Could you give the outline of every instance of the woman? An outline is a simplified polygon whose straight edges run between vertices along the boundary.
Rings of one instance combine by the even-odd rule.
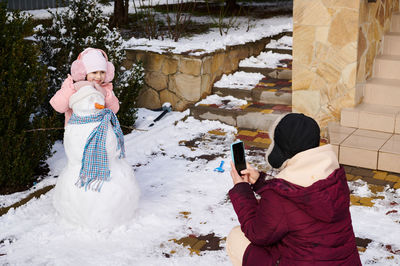
[[[245,170],[238,174],[233,164],[231,174],[234,186],[228,193],[240,223],[241,227],[235,227],[228,236],[227,243],[227,251],[234,265],[325,265],[361,265],[351,221],[349,209],[349,190],[344,169],[340,167],[335,153],[330,145],[319,146],[320,138],[320,130],[318,125],[313,119],[302,114],[291,113],[278,120],[271,131],[271,138],[273,142],[267,152],[267,160],[273,168],[281,168],[279,174],[272,179],[266,180],[266,173],[260,173],[249,165]],[[261,196],[260,200],[256,199],[254,192]]]

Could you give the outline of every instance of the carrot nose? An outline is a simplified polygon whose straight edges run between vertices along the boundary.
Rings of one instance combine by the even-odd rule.
[[[104,109],[105,107],[105,106],[98,103],[95,103],[95,108],[98,109]]]

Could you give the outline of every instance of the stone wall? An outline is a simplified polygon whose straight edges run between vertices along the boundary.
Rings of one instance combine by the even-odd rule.
[[[220,50],[213,53],[206,54],[199,56],[194,56],[183,54],[174,54],[168,53],[162,54],[140,50],[126,49],[126,59],[123,65],[128,68],[135,62],[142,61],[145,69],[145,87],[139,97],[139,106],[152,109],[161,107],[164,102],[170,102],[175,110],[181,111],[187,108],[191,104],[196,102],[210,94],[215,81],[219,80],[223,74],[228,74],[232,73],[238,69],[239,61],[247,57],[259,55],[266,45],[272,38],[277,39],[284,35],[280,34],[270,38],[264,38],[258,41],[244,44],[226,47],[226,50]]]
[[[356,81],[363,81],[370,76],[374,57],[380,48],[380,42],[383,32],[388,29],[392,10],[398,10],[398,0],[379,0],[375,3],[370,3],[366,0],[295,0],[293,10],[293,78],[292,82],[293,90],[293,111],[304,113],[313,117],[317,120],[324,131],[329,121],[338,121],[340,117],[340,112],[343,107],[355,106],[362,98],[362,87],[356,85]]]
[[[399,10],[399,0],[377,0],[376,3],[370,3],[362,1],[360,7],[359,24],[358,50],[357,81],[360,85],[372,76],[372,72],[374,59],[382,50],[382,39],[384,34],[390,30],[391,17],[393,12]]]

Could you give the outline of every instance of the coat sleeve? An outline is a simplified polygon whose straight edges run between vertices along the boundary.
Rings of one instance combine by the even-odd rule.
[[[264,172],[260,172],[260,175],[256,182],[251,186],[254,192],[255,191],[256,193],[266,185],[266,179],[265,181],[266,173]]]
[[[76,92],[73,85],[73,80],[72,78],[69,74],[66,80],[65,78],[60,90],[58,90],[54,96],[50,99],[50,103],[53,108],[58,112],[60,113],[64,113],[70,110],[69,105],[69,100],[70,96]]]
[[[105,107],[111,109],[115,114],[118,112],[119,108],[119,101],[117,97],[115,95],[113,91],[113,87],[111,83],[109,83],[102,87],[106,90],[105,105]]]
[[[249,184],[245,183],[238,183],[228,192],[235,211],[238,217],[242,230],[247,238],[254,244],[264,246],[273,244],[281,240],[288,231],[287,221],[284,208],[280,203],[281,199],[277,194],[269,190],[269,192],[264,192],[263,195],[259,201],[255,198],[254,194]]]

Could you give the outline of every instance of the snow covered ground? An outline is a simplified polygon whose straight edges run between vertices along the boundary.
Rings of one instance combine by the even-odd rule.
[[[231,265],[224,249],[216,251],[203,251],[198,255],[190,252],[188,248],[171,241],[190,235],[198,236],[213,233],[220,238],[225,238],[233,226],[239,225],[231,204],[227,199],[227,192],[232,186],[228,164],[224,165],[225,173],[215,172],[221,161],[229,162],[230,158],[229,146],[234,140],[235,128],[215,121],[200,121],[188,116],[188,112],[172,112],[149,129],[148,126],[159,113],[140,108],[136,126],[142,130],[133,132],[125,137],[127,160],[134,168],[142,193],[136,217],[128,223],[113,230],[96,231],[70,224],[57,214],[52,204],[53,190],[16,209],[12,209],[0,218],[0,265],[166,265]],[[351,212],[356,236],[375,240],[361,256],[363,264],[386,265],[400,265],[400,255],[391,253],[385,245],[390,244],[394,251],[400,249],[400,210],[399,191],[394,192],[388,188],[379,194],[385,198],[377,200],[374,207],[351,206]],[[53,146],[56,153],[48,161],[51,170],[49,175],[36,186],[37,188],[56,183],[56,177],[65,165],[66,159],[61,142]],[[371,192],[365,182],[349,182],[356,196],[370,196]],[[1,196],[0,200],[9,204],[18,200],[21,194]],[[210,137],[208,131],[217,129],[226,134]],[[191,145],[182,145],[186,141],[192,141]],[[224,247],[223,240],[220,247]]]
[[[127,160],[133,167],[142,192],[138,211],[135,218],[124,225],[112,230],[96,231],[70,224],[57,215],[52,204],[52,191],[16,209],[11,209],[7,214],[0,216],[0,265],[161,265],[231,265],[224,250],[210,251],[202,251],[199,256],[187,248],[172,241],[190,235],[198,236],[213,233],[220,238],[226,237],[232,227],[238,225],[238,221],[231,205],[227,199],[227,192],[233,186],[229,175],[230,145],[234,140],[235,128],[215,121],[199,121],[189,116],[187,112],[172,112],[149,129],[148,126],[159,113],[140,108],[136,127],[147,131],[135,131],[125,137]],[[374,240],[361,255],[363,265],[400,265],[400,190],[395,191],[387,187],[383,192],[378,193],[381,198],[374,200],[374,207],[352,206],[351,210],[354,229],[356,236]],[[243,30],[233,31],[223,38],[213,32],[198,39],[183,40],[172,47],[170,43],[149,43],[154,50],[165,48],[181,51],[188,49],[218,49],[226,45],[236,44],[245,40],[260,39],[260,33],[273,34],[292,28],[291,17],[265,21],[272,27],[261,24],[245,35]],[[9,195],[0,196],[0,207],[9,206],[23,198],[31,192],[55,183],[66,162],[65,154],[61,142],[54,145],[55,154],[48,161],[51,170],[48,176],[28,191]],[[354,195],[365,197],[373,194],[363,181],[348,182]],[[216,129],[224,131],[225,135],[210,136],[207,132]],[[221,160],[225,161],[223,174],[213,170],[220,165]],[[236,83],[245,84],[241,80],[252,80],[251,76],[237,77]],[[220,86],[229,86],[230,81],[221,79]],[[128,45],[140,44],[140,40],[132,40]],[[291,46],[291,40],[281,41],[286,46]],[[38,16],[44,16],[43,11],[33,11]],[[254,161],[262,161],[264,157],[260,156]],[[185,141],[193,143],[184,146]],[[223,240],[220,247],[224,247]]]
[[[207,33],[185,38],[180,38],[179,43],[167,38],[163,40],[154,39],[150,40],[143,38],[132,38],[124,42],[124,47],[139,50],[151,51],[160,53],[165,52],[177,53],[177,54],[190,51],[188,54],[193,55],[199,55],[215,51],[219,49],[224,49],[228,46],[242,44],[278,34],[284,32],[292,30],[292,18],[289,16],[280,16],[266,19],[250,20],[248,18],[238,17],[235,22],[235,26],[230,29],[227,34],[221,36],[218,28],[213,28]],[[25,11],[36,19],[43,18],[50,18],[50,13],[46,10]],[[114,6],[102,6],[103,14],[111,14]],[[150,5],[167,3],[171,3],[174,1],[144,1]],[[198,22],[208,17],[198,17],[192,16],[191,19]],[[134,13],[133,5],[131,3],[129,13]],[[58,9],[49,9],[54,13]],[[135,6],[141,6],[138,2]],[[229,18],[224,19],[229,21]],[[246,28],[250,25],[249,29]]]

